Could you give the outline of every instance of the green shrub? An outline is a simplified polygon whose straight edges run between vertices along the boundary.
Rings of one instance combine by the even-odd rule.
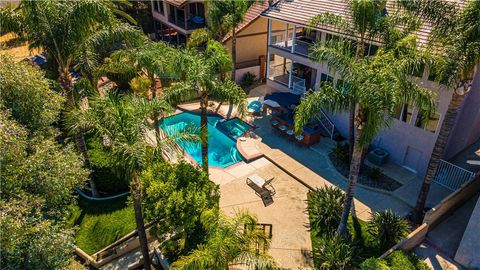
[[[129,190],[129,184],[126,178],[122,177],[115,168],[116,165],[114,156],[103,145],[100,139],[96,138],[88,139],[88,150],[87,152],[89,156],[92,169],[92,176],[96,184],[99,191],[110,193],[116,193]]]
[[[308,198],[308,205],[307,210],[310,217],[310,225],[312,230],[317,233],[331,235],[337,228],[341,220],[342,206],[345,196],[342,190],[337,187],[323,187],[309,193]]]
[[[404,219],[398,216],[390,210],[386,210],[383,212],[373,212],[372,217],[369,223],[369,232],[377,242],[381,251],[385,251],[390,248],[398,242],[409,233],[409,226],[408,222]]]
[[[326,270],[335,270],[352,269],[358,263],[357,248],[349,243],[345,240],[339,236],[335,236],[331,238],[322,238],[318,243],[313,249],[313,254],[315,261],[316,268]]]
[[[386,260],[391,270],[428,270],[430,269],[426,263],[418,259],[418,257],[413,254],[409,254],[404,252],[405,251],[398,250],[387,256]]]
[[[251,86],[255,81],[256,79],[256,75],[250,72],[248,72],[244,74],[241,81],[241,85],[245,87]]]
[[[332,155],[338,160],[344,163],[350,163],[349,152],[349,147],[348,143],[337,143],[333,149],[332,150]]]
[[[377,258],[370,258],[366,260],[360,265],[360,270],[390,270],[390,268],[385,260]]]

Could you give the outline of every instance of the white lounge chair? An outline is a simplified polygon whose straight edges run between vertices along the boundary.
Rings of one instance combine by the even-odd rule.
[[[260,176],[256,174],[249,176],[246,181],[247,185],[251,187],[256,193],[258,195],[263,198],[275,195],[276,192],[272,184],[274,177],[270,178],[266,180]]]

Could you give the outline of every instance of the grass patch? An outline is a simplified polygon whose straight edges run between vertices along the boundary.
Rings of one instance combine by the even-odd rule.
[[[70,225],[79,227],[75,235],[76,245],[89,254],[93,254],[122,237],[136,228],[133,206],[128,203],[128,197],[106,201],[102,201],[98,202],[85,200],[80,198],[78,205],[72,205],[72,213],[69,218]]]

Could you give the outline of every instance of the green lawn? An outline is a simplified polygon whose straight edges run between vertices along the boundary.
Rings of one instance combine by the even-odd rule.
[[[135,229],[135,224],[134,211],[132,205],[128,203],[128,197],[101,202],[89,201],[80,198],[78,205],[71,206],[73,210],[69,220],[70,224],[78,228],[75,237],[77,246],[89,254],[95,253]]]

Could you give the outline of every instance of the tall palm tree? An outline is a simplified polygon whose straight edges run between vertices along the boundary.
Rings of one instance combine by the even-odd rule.
[[[92,99],[87,109],[74,109],[67,113],[65,123],[70,132],[75,132],[79,130],[84,130],[108,141],[108,146],[116,160],[117,168],[130,182],[130,187],[133,203],[137,228],[142,254],[145,261],[145,268],[150,269],[148,250],[148,244],[145,229],[141,203],[142,199],[142,190],[139,176],[143,169],[153,162],[164,157],[171,157],[172,145],[169,140],[157,140],[154,132],[149,127],[147,120],[155,111],[171,112],[171,107],[164,101],[158,99],[149,101],[144,98],[134,97],[129,95],[122,97],[113,92],[105,97],[99,97]]]
[[[123,0],[118,2],[108,1],[90,1],[86,0],[70,1],[40,0],[42,1],[22,0],[17,8],[5,7],[0,9],[0,21],[2,21],[2,32],[13,32],[29,41],[29,48],[38,48],[45,52],[53,74],[58,74],[58,80],[67,98],[68,106],[74,106],[74,89],[70,65],[79,63],[79,67],[91,81],[92,86],[97,87],[91,71],[100,56],[98,51],[111,49],[114,44],[136,44],[144,39],[144,35],[134,27],[117,19],[116,14],[131,21],[131,17],[121,11],[118,7],[128,2]],[[84,158],[86,167],[90,164],[86,149],[86,142],[80,130],[75,136],[78,146]],[[95,182],[92,178],[89,182],[92,190],[92,195],[97,196]]]
[[[380,23],[383,19],[382,14],[386,4],[386,0],[377,1],[375,0],[345,0],[348,4],[348,12],[352,19],[350,20],[346,20],[340,16],[330,13],[322,13],[317,15],[312,18],[309,24],[310,28],[321,26],[326,26],[333,27],[337,29],[355,40],[356,44],[352,48],[355,52],[355,57],[358,59],[362,59],[365,54],[365,48],[366,40],[373,39],[378,32],[379,28],[382,24]],[[354,119],[356,106],[355,97],[356,89],[353,87],[349,87],[350,101],[348,105],[349,109],[349,148],[350,158],[352,157],[354,144]]]
[[[253,4],[259,0],[225,0],[221,1],[211,0],[206,1],[207,11],[206,17],[209,22],[212,29],[216,36],[223,37],[226,33],[231,32],[232,42],[231,46],[232,60],[234,68],[233,72],[231,74],[231,80],[235,82],[236,53],[236,42],[237,34],[236,29],[240,23],[244,20],[245,15],[252,4]]]
[[[471,89],[472,83],[480,58],[480,0],[466,1],[463,10],[453,2],[441,0],[410,0],[406,1],[400,1],[400,5],[405,9],[416,14],[433,25],[429,41],[429,47],[443,58],[433,71],[438,82],[446,85],[453,90],[452,98],[444,117],[427,169],[417,201],[413,218],[415,222],[420,223],[423,217],[423,213],[430,186],[438,168],[439,161],[443,157],[448,140],[455,124],[456,117],[466,95]]]
[[[362,157],[366,147],[381,129],[388,126],[397,107],[403,104],[405,97],[420,107],[430,112],[434,105],[432,93],[428,90],[410,82],[406,89],[405,85],[409,80],[409,76],[422,62],[412,56],[416,50],[416,38],[408,36],[398,42],[398,46],[404,48],[396,52],[380,49],[375,56],[358,59],[352,51],[352,42],[348,40],[327,42],[323,44],[317,44],[315,50],[317,54],[331,55],[327,59],[329,65],[334,65],[336,69],[342,71],[343,79],[348,82],[349,86],[356,89],[355,100],[358,105],[355,111],[354,120],[355,131],[353,153],[350,165],[349,180],[342,212],[341,221],[337,233],[342,236],[347,233],[347,223],[359,174]],[[298,133],[314,116],[319,114],[322,106],[336,112],[351,103],[351,95],[339,87],[335,87],[330,84],[323,84],[318,91],[309,94],[298,107],[295,116],[295,128]]]
[[[246,106],[246,94],[241,88],[232,81],[225,78],[225,74],[232,69],[232,63],[227,51],[218,41],[209,41],[205,52],[199,52],[193,49],[188,48],[182,51],[174,64],[176,71],[176,76],[181,80],[174,83],[165,90],[164,98],[172,104],[176,104],[199,97],[200,99],[201,121],[200,133],[202,160],[202,170],[208,174],[208,132],[207,113],[209,100],[224,101],[228,101],[232,104],[236,105],[237,109],[240,114],[244,113]]]
[[[198,248],[186,256],[182,257],[172,264],[172,269],[184,270],[191,269],[203,269],[220,270],[229,269],[230,266],[243,265],[257,269],[276,269],[275,263],[265,252],[268,248],[270,243],[268,237],[263,230],[256,229],[257,221],[255,217],[246,212],[239,212],[234,218],[229,218],[222,215],[218,216],[219,213],[209,213],[209,217],[202,216],[202,221],[207,229],[208,235],[207,243],[198,246]]]

